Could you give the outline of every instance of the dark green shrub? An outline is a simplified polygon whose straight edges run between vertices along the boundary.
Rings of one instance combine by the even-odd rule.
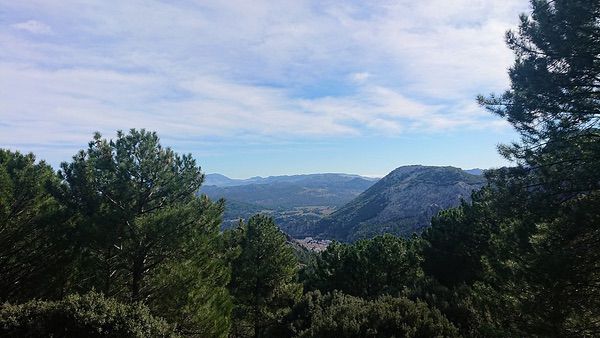
[[[295,308],[291,316],[288,335],[304,337],[458,337],[458,330],[436,309],[431,309],[424,303],[419,301],[415,302],[408,299],[389,296],[383,296],[373,300],[368,300],[335,292],[323,295],[318,291],[306,294],[302,300]]]
[[[420,243],[418,239],[405,239],[387,234],[366,240],[362,240],[349,244],[334,242],[312,262],[310,266],[305,268],[302,275],[306,289],[327,292],[338,290],[346,294],[364,298],[371,299],[384,295],[398,296],[408,288],[412,288],[422,275],[420,264],[421,258],[418,251]]]
[[[19,305],[4,304],[0,308],[0,336],[5,337],[176,337],[170,326],[162,319],[153,317],[146,306],[140,304],[126,305],[97,293],[93,292],[82,296],[72,295],[60,301],[45,301],[35,300]]]

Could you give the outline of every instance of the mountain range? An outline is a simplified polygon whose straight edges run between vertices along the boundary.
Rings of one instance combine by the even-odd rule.
[[[431,217],[441,210],[458,205],[461,199],[469,199],[471,191],[482,186],[486,180],[481,176],[482,169],[473,169],[466,171],[452,167],[435,167],[414,165],[399,167],[381,179],[345,174],[319,174],[254,177],[247,179],[234,179],[218,174],[207,174],[200,192],[214,199],[225,198],[226,208],[223,226],[228,227],[236,223],[240,218],[245,219],[256,213],[270,214],[285,232],[296,238],[311,237],[344,241],[351,241],[384,233],[391,233],[404,236],[420,231],[429,225]]]
[[[337,208],[350,201],[375,183],[378,179],[355,175],[329,173],[325,174],[294,175],[262,177],[256,177],[242,180],[229,178],[219,174],[206,174],[205,182],[200,191],[213,199],[225,198],[226,202],[226,209],[224,217],[225,226],[233,225],[239,218],[246,219],[257,212],[271,214],[283,230],[294,235],[302,228],[314,223]]]
[[[339,173],[306,174],[271,176],[265,177],[257,176],[246,179],[234,179],[218,173],[213,173],[211,174],[206,174],[205,177],[204,185],[217,186],[221,187],[238,186],[257,184],[291,183],[296,183],[302,185],[310,185],[314,186],[342,184],[356,179],[373,182],[374,182],[380,179],[351,174]]]

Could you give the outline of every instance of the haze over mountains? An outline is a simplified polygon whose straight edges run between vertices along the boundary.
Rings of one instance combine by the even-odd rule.
[[[257,176],[246,179],[233,179],[221,174],[215,173],[205,175],[204,185],[210,185],[224,187],[257,184],[288,183],[294,183],[314,185],[315,184],[333,184],[350,181],[354,179],[360,179],[368,181],[376,181],[380,179],[380,177],[375,178],[352,174],[338,173],[325,173],[309,174],[287,175],[271,176],[265,177]]]
[[[247,179],[232,179],[220,174],[207,174],[201,192],[214,199],[224,198],[226,202],[226,209],[224,217],[224,227],[233,226],[240,218],[246,219],[257,213],[270,214],[285,232],[295,237],[304,237],[308,236],[345,241],[351,241],[387,232],[406,236],[419,231],[429,225],[430,217],[443,209],[458,205],[461,199],[469,199],[471,191],[483,185],[482,169],[463,170],[450,167],[404,166],[396,169],[382,179],[373,178],[356,175],[334,173],[261,177],[254,177]]]
[[[298,228],[303,228],[308,224],[312,224],[335,209],[350,201],[375,183],[377,179],[355,175],[326,173],[326,174],[292,175],[286,176],[256,177],[243,180],[231,179],[219,174],[208,174],[200,192],[214,199],[223,198],[227,201],[224,221],[225,227],[233,224],[240,218],[246,219],[257,212],[271,214],[283,230],[290,233],[296,233]]]
[[[202,191],[212,197],[221,197],[229,200],[251,204],[266,208],[288,208],[312,206],[341,206],[374,184],[378,180],[357,175],[337,174],[311,174],[309,175],[273,176],[265,178],[259,177],[242,180],[229,179],[224,176],[208,175]]]

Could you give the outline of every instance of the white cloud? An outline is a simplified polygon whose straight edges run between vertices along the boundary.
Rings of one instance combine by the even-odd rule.
[[[3,4],[7,12],[52,23],[52,28],[41,21],[30,20],[0,28],[0,87],[0,146],[20,144],[83,145],[95,129],[112,134],[113,130],[140,127],[157,130],[165,137],[206,137],[271,139],[318,138],[361,135],[392,135],[415,132],[442,132],[455,129],[500,128],[506,125],[472,103],[476,94],[500,90],[507,85],[506,70],[513,58],[503,42],[504,31],[516,23],[518,13],[526,9],[526,1],[443,0],[354,3],[309,1],[276,2],[266,1],[236,1],[170,4],[158,1],[90,2],[33,0]],[[14,33],[16,29],[44,35],[44,39]]]
[[[41,22],[34,20],[28,20],[28,21],[17,23],[12,25],[12,27],[17,29],[20,30],[28,31],[29,33],[36,34],[49,34],[53,33],[51,27]]]
[[[371,75],[367,72],[356,72],[358,73],[353,73],[350,75],[350,79],[355,82],[360,83],[365,82],[370,76]]]

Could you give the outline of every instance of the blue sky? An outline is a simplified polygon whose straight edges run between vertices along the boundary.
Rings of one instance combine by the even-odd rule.
[[[0,147],[32,152],[56,166],[85,146],[95,130],[111,138],[117,129],[142,128],[158,131],[163,143],[180,152],[192,153],[206,172],[217,172],[237,178],[298,173],[341,172],[380,176],[401,165],[418,164],[489,168],[508,164],[495,152],[496,145],[518,138],[506,123],[475,105],[475,95],[503,91],[509,84],[506,72],[514,58],[504,44],[504,31],[516,26],[519,14],[528,10],[527,0],[331,1],[87,1],[53,0],[0,2]]]

